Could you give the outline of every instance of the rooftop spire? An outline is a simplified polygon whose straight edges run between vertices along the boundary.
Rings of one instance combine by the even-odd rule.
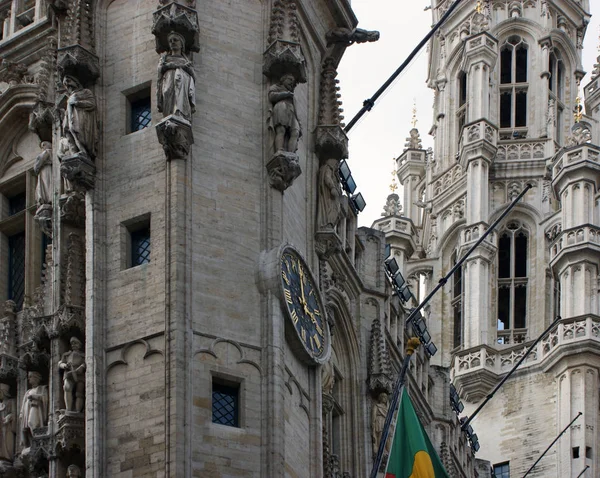
[[[392,159],[394,164],[393,169],[391,174],[392,176],[392,180],[390,185],[389,188],[392,193],[395,193],[398,188],[398,186],[396,182],[397,169],[396,168],[396,159],[394,158]]]
[[[417,110],[416,103],[416,99],[414,99],[414,101],[412,111],[412,116],[411,123],[413,128],[416,128],[416,125],[418,121],[416,116]]]

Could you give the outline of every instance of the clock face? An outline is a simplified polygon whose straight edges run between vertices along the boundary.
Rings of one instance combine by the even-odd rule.
[[[281,282],[283,290],[283,300],[296,337],[301,343],[304,350],[312,362],[321,363],[327,360],[329,355],[330,336],[319,291],[313,278],[305,263],[297,252],[287,247],[282,254],[280,262],[281,270]]]

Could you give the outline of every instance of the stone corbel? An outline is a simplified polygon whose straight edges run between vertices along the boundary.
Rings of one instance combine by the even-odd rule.
[[[43,204],[38,207],[34,219],[38,224],[41,230],[44,234],[50,238],[52,238],[52,214],[53,210],[51,204]]]
[[[295,153],[283,151],[277,151],[266,165],[269,177],[270,185],[274,188],[282,192],[290,186],[293,182],[302,172],[299,164],[298,155]]]
[[[29,129],[33,132],[37,134],[41,141],[46,141],[51,142],[52,138],[53,104],[43,101],[37,101],[29,117]]]
[[[96,171],[95,163],[83,154],[77,154],[72,156],[63,158],[61,165],[61,176],[73,184],[85,190],[92,189],[94,186]]]
[[[315,235],[315,249],[320,259],[324,261],[330,258],[333,254],[340,253],[343,249],[342,241],[338,234],[332,229],[330,230],[320,230]]]
[[[61,198],[61,205],[60,216],[62,221],[66,224],[68,224],[78,228],[85,228],[85,195],[80,191],[72,191],[65,196]]]
[[[56,434],[56,442],[57,450],[59,455],[66,453],[70,450],[74,449],[85,450],[85,418],[82,413],[68,412],[64,412],[59,415],[57,422],[58,430]]]
[[[187,159],[191,146],[194,142],[191,123],[182,117],[174,115],[169,115],[157,124],[156,128],[159,141],[162,146],[166,156],[167,160],[183,159]]]

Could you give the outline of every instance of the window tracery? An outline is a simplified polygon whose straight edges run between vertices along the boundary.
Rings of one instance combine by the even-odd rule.
[[[523,38],[517,35],[511,35],[502,46],[500,53],[500,128],[527,128],[528,84],[529,45]],[[523,132],[514,131],[513,139],[523,136]]]

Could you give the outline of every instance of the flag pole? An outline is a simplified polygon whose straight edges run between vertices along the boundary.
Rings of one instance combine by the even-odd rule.
[[[411,357],[420,344],[419,338],[413,337],[408,340],[407,345],[406,352],[393,395],[383,428],[377,453],[370,476],[370,478],[376,478],[380,468],[391,426],[391,424],[396,408],[399,403],[400,396],[404,389],[404,384]]]

